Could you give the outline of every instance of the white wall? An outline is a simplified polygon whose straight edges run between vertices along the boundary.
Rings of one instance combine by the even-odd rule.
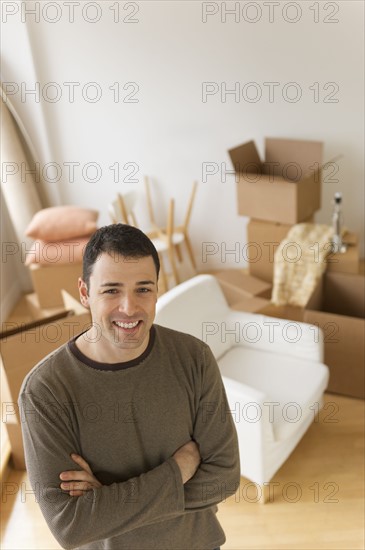
[[[319,140],[325,143],[324,161],[341,153],[345,156],[339,162],[338,183],[323,182],[323,207],[316,217],[317,222],[330,223],[332,195],[339,190],[343,192],[345,221],[350,229],[363,234],[363,119],[363,3],[358,1],[304,2],[239,2],[240,16],[227,15],[226,23],[222,21],[222,9],[235,7],[235,3],[166,1],[120,2],[120,22],[113,22],[115,2],[81,2],[74,12],[74,22],[70,22],[69,9],[64,2],[51,2],[37,20],[28,12],[21,21],[21,8],[3,24],[2,80],[33,88],[36,79],[50,100],[57,88],[61,95],[58,101],[35,101],[35,95],[13,94],[12,100],[27,126],[42,166],[50,162],[58,163],[63,172],[59,182],[49,182],[47,188],[51,203],[71,203],[100,208],[100,223],[109,223],[106,206],[118,190],[142,184],[144,173],[152,176],[161,222],[169,195],[177,198],[177,222],[181,220],[193,179],[202,180],[202,164],[206,162],[225,163],[230,167],[227,149],[250,139],[256,140],[262,153],[264,136]],[[231,176],[224,184],[218,174],[200,183],[191,223],[191,236],[200,262],[202,242],[225,243],[229,249],[238,241],[245,245],[247,218],[237,216],[235,186]],[[202,101],[202,82],[226,83],[227,89],[253,81],[262,88],[262,98],[255,103],[229,95],[223,103],[219,93]],[[92,183],[84,179],[81,168],[90,162],[97,163],[102,173],[100,180]],[[295,103],[283,98],[284,86],[294,81],[303,93],[301,99]],[[136,103],[114,102],[114,92],[109,89],[118,81],[122,99],[137,86]],[[124,181],[133,167],[123,168],[126,163],[136,163],[138,184]],[[88,101],[95,90],[89,82],[96,82],[103,96],[95,103]],[[333,96],[338,102],[329,104],[328,95],[334,88],[323,89],[331,81],[339,89]],[[75,169],[75,180],[71,182],[65,163],[80,162]],[[113,172],[109,167],[118,162],[121,170],[119,183],[113,182]],[[265,82],[278,82],[272,103]],[[221,258],[217,253],[205,265],[208,269],[217,266]],[[70,102],[68,82],[76,82],[74,102]],[[310,87],[317,82],[320,94],[317,103]],[[201,21],[204,8],[219,12]],[[232,266],[235,258],[227,255],[226,267]],[[86,21],[96,17],[98,8],[100,19],[94,23]],[[127,82],[137,83],[122,90]],[[35,2],[25,2],[28,10]],[[137,22],[123,22],[129,17]],[[246,265],[243,256],[239,265]],[[134,7],[139,11],[130,16]],[[87,176],[94,177],[91,168]]]
[[[4,322],[9,315],[13,307],[17,301],[23,289],[31,290],[30,278],[21,266],[22,256],[20,252],[17,238],[12,227],[6,205],[1,192],[0,193],[0,215],[1,233],[2,249],[1,266],[0,289],[0,321]]]

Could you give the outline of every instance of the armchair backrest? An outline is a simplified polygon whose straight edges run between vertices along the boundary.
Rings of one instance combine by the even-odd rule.
[[[177,330],[193,335],[208,344],[217,360],[221,358],[223,354],[233,347],[238,345],[278,354],[283,354],[298,357],[304,357],[308,360],[323,362],[323,333],[318,327],[309,324],[269,317],[261,314],[237,311],[230,308],[216,278],[210,275],[199,275],[175,287],[160,297],[157,303],[156,323]]]
[[[234,339],[232,345],[243,345],[246,347],[278,354],[290,355],[299,358],[304,358],[309,361],[319,362],[323,362],[324,356],[323,333],[319,327],[311,324],[284,319],[270,317],[259,313],[252,313],[248,314],[240,311],[231,310],[226,319],[225,330],[231,332]],[[209,346],[209,338],[207,342]]]
[[[230,338],[222,338],[221,327],[222,321],[228,314],[230,310],[223,293],[217,280],[212,275],[199,275],[173,288],[158,299],[155,323],[190,334],[208,343],[216,359],[222,356],[231,346]]]

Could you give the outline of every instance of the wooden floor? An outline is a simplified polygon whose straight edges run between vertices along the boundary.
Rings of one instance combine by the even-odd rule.
[[[342,549],[351,550],[364,548],[364,401],[329,394],[325,395],[325,407],[321,412],[317,422],[312,425],[290,457],[274,477],[270,485],[273,496],[272,502],[264,505],[254,502],[257,493],[247,480],[242,480],[240,493],[220,506],[219,516],[227,535],[225,550],[259,549],[265,550],[288,549]]]
[[[271,481],[270,486],[271,502],[264,505],[257,503],[257,488],[242,477],[240,490],[235,496],[220,504],[218,516],[226,534],[227,542],[221,549],[228,550],[356,550],[365,548],[364,535],[365,524],[364,489],[364,401],[344,397],[331,394],[325,394],[325,405],[317,421],[313,423],[295,450]],[[3,483],[0,549],[5,550],[49,550],[61,548],[50,533],[32,493],[26,473],[12,470]],[[365,271],[362,261],[361,274]]]
[[[349,550],[364,549],[364,401],[326,394],[324,408],[295,450],[270,483],[272,501],[264,505],[257,502],[257,488],[242,477],[240,491],[219,506],[219,518],[228,538],[223,550],[340,549]],[[3,487],[2,507],[1,548],[5,550],[47,550],[60,548],[50,533],[40,512],[25,472],[11,471]]]

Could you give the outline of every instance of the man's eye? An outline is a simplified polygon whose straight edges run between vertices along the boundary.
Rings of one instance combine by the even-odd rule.
[[[104,290],[104,294],[115,294],[117,291],[117,289],[109,289],[105,291]]]
[[[147,293],[151,291],[151,289],[143,287],[141,288],[139,288],[138,291],[140,293]]]

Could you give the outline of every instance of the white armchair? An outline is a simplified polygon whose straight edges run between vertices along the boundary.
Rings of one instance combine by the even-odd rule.
[[[328,384],[329,370],[323,363],[323,343],[321,330],[313,325],[274,318],[258,314],[242,312],[230,309],[217,280],[211,275],[199,275],[177,286],[159,298],[155,323],[194,335],[209,345],[219,365],[238,435],[240,451],[241,475],[267,489],[267,484],[291,453],[313,420],[322,403],[323,394]]]

